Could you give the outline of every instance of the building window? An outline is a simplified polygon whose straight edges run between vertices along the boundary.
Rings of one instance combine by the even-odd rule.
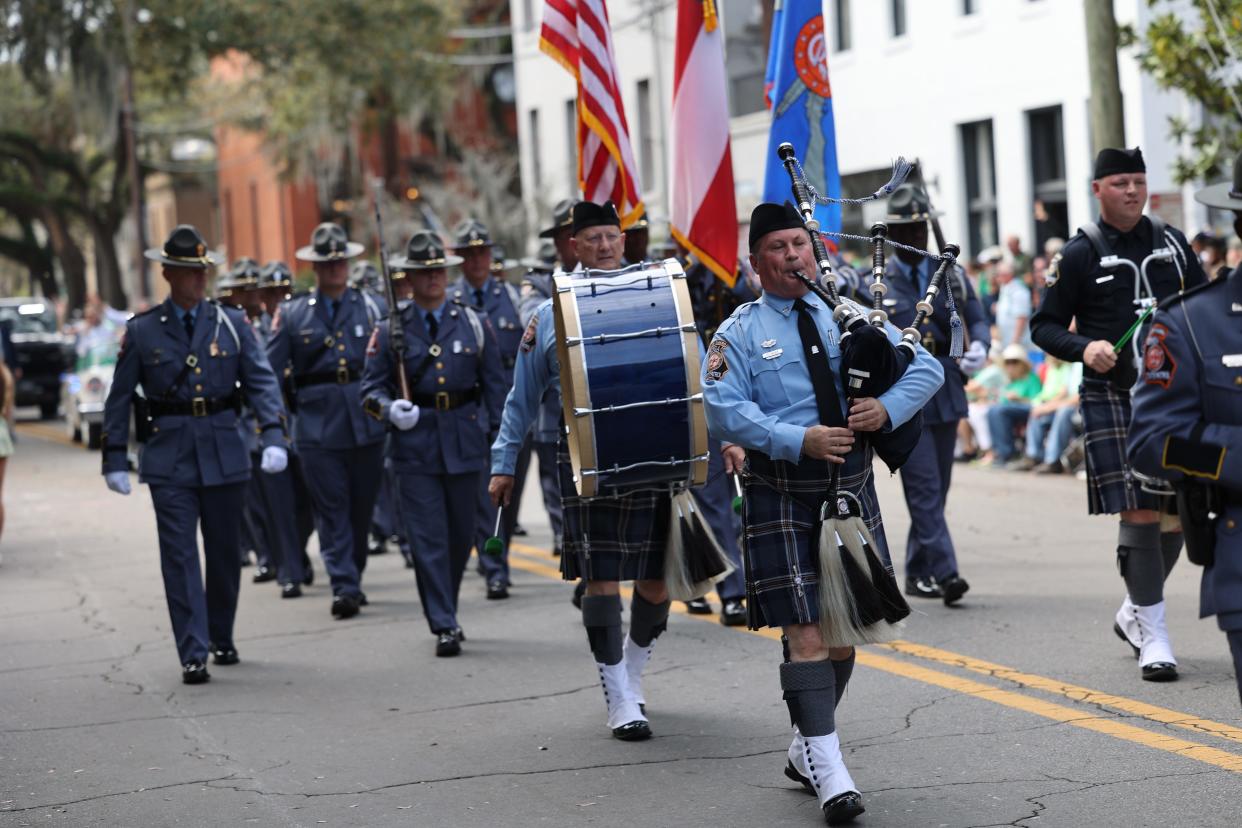
[[[907,31],[906,5],[905,0],[891,0],[891,13],[892,37],[900,37],[905,35]]]
[[[849,50],[852,45],[851,19],[850,0],[838,0],[834,5],[834,21],[833,44],[834,51],[841,52]]]
[[[566,155],[567,165],[568,196],[577,197],[579,191],[578,168],[578,118],[576,98],[570,98],[565,103]]]
[[[1034,209],[1034,228],[1035,252],[1039,253],[1047,239],[1055,237],[1067,240],[1069,232],[1067,192],[1061,106],[1027,111],[1028,140]]]
[[[764,79],[767,58],[768,40],[764,29],[763,4],[752,0],[725,0],[717,3],[721,16],[725,39],[725,56],[730,113],[733,117],[765,110]]]
[[[539,113],[538,109],[531,109],[528,114],[529,145],[531,149],[531,172],[533,188],[538,191],[542,188],[543,182],[540,154],[542,145],[540,136]]]
[[[977,8],[975,0],[962,0],[962,14],[966,16],[974,14],[977,10]]]
[[[639,168],[642,186],[649,191],[655,187],[656,145],[651,105],[650,84],[647,79],[637,82],[637,124],[638,128]]]
[[[987,120],[960,125],[959,129],[962,148],[967,200],[967,220],[971,253],[976,253],[984,248],[999,243],[997,213],[992,121]]]

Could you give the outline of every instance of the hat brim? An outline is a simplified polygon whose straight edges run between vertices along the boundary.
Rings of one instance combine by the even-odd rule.
[[[452,249],[455,251],[490,248],[494,246],[494,242],[480,239],[468,242],[464,244],[455,244]]]
[[[1194,198],[1197,202],[1216,208],[1237,211],[1242,211],[1242,197],[1229,195],[1232,192],[1236,192],[1233,183],[1226,181],[1203,188],[1195,193]]]
[[[554,238],[562,229],[572,229],[572,221],[566,221],[565,223],[554,225],[543,229],[538,235],[539,238]]]
[[[225,260],[223,256],[212,251],[207,251],[204,257],[205,261],[193,260],[183,260],[171,258],[165,255],[162,249],[158,248],[144,250],[144,258],[164,265],[187,268],[204,269],[222,266]]]
[[[295,256],[298,260],[310,262],[322,262],[344,260],[354,258],[363,253],[365,248],[362,244],[354,242],[347,242],[345,251],[335,254],[326,256],[316,253],[313,246],[307,246],[300,248],[296,251]]]
[[[428,263],[403,257],[391,258],[389,262],[389,269],[396,271],[417,271],[443,269],[459,265],[464,261],[461,257],[453,255],[446,255],[443,259]]]
[[[915,224],[928,221],[932,219],[942,216],[943,212],[936,210],[928,212],[915,214],[911,216],[899,216],[891,214],[886,215],[884,222],[889,225]]]

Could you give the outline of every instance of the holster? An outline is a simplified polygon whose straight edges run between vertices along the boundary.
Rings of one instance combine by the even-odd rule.
[[[145,444],[149,439],[151,432],[151,419],[149,402],[146,397],[135,393],[132,397],[134,424],[134,439],[139,444]]]
[[[1216,524],[1224,504],[1221,490],[1216,485],[1187,478],[1176,484],[1176,505],[1184,537],[1187,557],[1193,564],[1206,567],[1213,566],[1216,541]]]

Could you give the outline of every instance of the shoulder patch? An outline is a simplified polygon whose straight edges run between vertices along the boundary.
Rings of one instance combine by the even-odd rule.
[[[711,381],[719,381],[728,371],[726,352],[728,345],[727,341],[716,336],[709,345],[708,354],[705,366],[705,378]]]
[[[535,346],[539,314],[535,313],[531,318],[523,334],[520,346],[522,352],[530,353]]]
[[[1169,330],[1162,324],[1158,323],[1153,325],[1145,342],[1144,369],[1144,384],[1169,388],[1174,378],[1177,366],[1176,361],[1165,343]]]
[[[373,329],[366,348],[366,357],[370,358],[375,356],[379,353],[380,347],[379,343],[380,325],[376,325]]]
[[[1056,284],[1059,279],[1059,267],[1063,255],[1063,251],[1058,251],[1049,263],[1044,276],[1046,286],[1050,287]]]
[[[284,305],[282,302],[277,308],[272,317],[271,326],[271,332],[274,334],[280,330],[281,326],[282,313]]]

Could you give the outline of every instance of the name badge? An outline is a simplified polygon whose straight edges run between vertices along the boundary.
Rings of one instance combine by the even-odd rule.
[[[1115,278],[1114,275],[1109,275],[1100,277],[1095,280],[1095,284],[1102,284],[1112,280]]]
[[[354,330],[354,334],[356,338],[361,338],[364,334],[364,330],[362,324],[356,324]]]
[[[452,351],[454,354],[458,354],[462,353],[462,344],[460,340],[453,340]]]
[[[762,359],[769,360],[774,359],[778,357],[783,354],[783,348],[779,348],[762,353]]]
[[[1226,367],[1233,368],[1242,367],[1242,354],[1227,354],[1222,356],[1222,364]]]

